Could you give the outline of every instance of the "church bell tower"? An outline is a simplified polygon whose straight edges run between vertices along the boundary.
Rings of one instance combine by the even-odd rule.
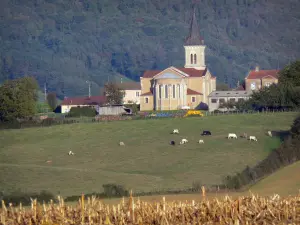
[[[200,35],[198,24],[196,18],[195,9],[194,7],[192,19],[191,21],[189,34],[185,41],[185,46],[184,44],[185,52],[185,68],[192,68],[200,70],[204,70],[206,68],[205,61],[205,47],[203,38]]]

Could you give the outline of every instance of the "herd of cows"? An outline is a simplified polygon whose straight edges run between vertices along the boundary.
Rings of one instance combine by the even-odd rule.
[[[251,141],[257,141],[257,138],[254,136],[249,136],[249,139],[248,136],[245,132],[241,137],[245,138]],[[237,135],[234,133],[229,133],[227,137],[229,139],[237,139]],[[201,135],[202,136],[208,136],[213,134],[209,131],[203,131]],[[181,141],[179,143],[180,145],[188,143],[188,140],[186,139],[181,139]],[[174,129],[172,133],[173,134],[179,134],[179,130],[178,129]],[[197,142],[200,144],[204,144],[204,140],[202,139],[201,139]],[[174,140],[173,139],[170,143],[171,145],[175,145],[176,144]],[[271,131],[268,131],[269,136],[272,136]]]
[[[254,136],[248,136],[245,132],[244,134],[240,136],[241,137],[247,139],[251,141],[258,141],[256,137]],[[238,137],[235,133],[229,133],[227,137],[229,139],[237,139]],[[206,130],[202,132],[201,136],[209,136],[213,134],[210,131]],[[188,143],[188,140],[184,138],[178,143],[181,145]],[[174,129],[171,134],[179,134],[179,129]],[[173,140],[171,140],[170,143],[170,145],[176,145],[176,142]],[[200,144],[204,144],[204,140],[202,139],[201,139],[197,142]],[[273,132],[269,131],[266,133],[271,137],[272,137],[272,133]],[[121,146],[125,146],[125,143],[123,142],[119,142],[120,147]]]

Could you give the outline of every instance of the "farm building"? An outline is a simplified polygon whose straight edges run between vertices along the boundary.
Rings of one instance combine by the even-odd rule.
[[[98,106],[97,112],[98,110],[99,115],[116,115],[129,114],[133,113],[131,111],[131,109],[127,108],[122,105],[100,105],[102,106]]]
[[[98,111],[98,109],[97,109],[99,105],[103,105],[105,103],[106,99],[106,97],[104,96],[92,96],[88,97],[74,97],[66,98],[62,101],[61,106],[61,113],[68,113],[72,107],[84,107],[88,106],[93,107]]]
[[[241,101],[249,99],[252,92],[253,91],[238,90],[240,91],[237,90],[233,91],[215,91],[211,92],[208,96],[209,102],[209,111],[213,111],[219,109],[219,108],[222,103],[229,102],[229,101],[234,102]]]

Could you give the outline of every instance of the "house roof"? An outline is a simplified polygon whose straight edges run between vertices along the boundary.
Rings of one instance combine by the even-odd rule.
[[[234,90],[236,91],[214,91],[209,94],[208,97],[248,97],[253,93],[250,91],[240,91]]]
[[[203,70],[199,70],[192,68],[180,68],[174,67],[182,72],[187,74],[191,77],[200,77],[205,76],[206,72],[207,72],[207,68],[206,68]],[[164,70],[146,70],[143,75],[143,78],[152,78],[159,73],[163,71]]]
[[[187,95],[204,95],[201,93],[188,88],[187,91]]]
[[[117,85],[120,89],[125,90],[141,90],[141,87],[140,82],[124,82],[120,83],[117,83]]]
[[[203,45],[204,43],[203,39],[200,35],[199,28],[196,17],[195,8],[194,6],[194,8],[193,15],[191,21],[189,34],[186,39],[185,42],[185,46],[194,45]]]
[[[61,105],[101,105],[105,103],[106,99],[106,97],[104,96],[93,96],[89,97],[83,96],[85,97],[73,97],[65,98],[61,103]]]
[[[261,79],[269,77],[269,78],[273,78],[278,79],[278,76],[279,70],[261,70],[255,71],[257,70],[251,70],[246,78],[247,79]]]
[[[148,92],[141,94],[141,96],[152,96],[153,95],[152,92]]]

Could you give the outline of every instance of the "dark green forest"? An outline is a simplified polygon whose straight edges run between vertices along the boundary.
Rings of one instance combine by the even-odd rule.
[[[180,67],[184,65],[184,40],[188,33],[193,4],[196,3],[196,11],[201,34],[207,46],[206,53],[206,63],[213,75],[217,76],[218,82],[224,82],[234,86],[238,80],[244,78],[249,70],[257,64],[263,69],[282,68],[288,63],[300,57],[300,12],[300,1],[293,0],[164,0],[21,0],[0,0],[0,82],[28,75],[35,77],[42,88],[46,82],[49,91],[56,92],[59,97],[89,94],[87,80],[92,81],[92,95],[100,95],[99,89],[105,82],[120,79],[119,73],[137,82],[145,69],[163,69],[172,65]]]

